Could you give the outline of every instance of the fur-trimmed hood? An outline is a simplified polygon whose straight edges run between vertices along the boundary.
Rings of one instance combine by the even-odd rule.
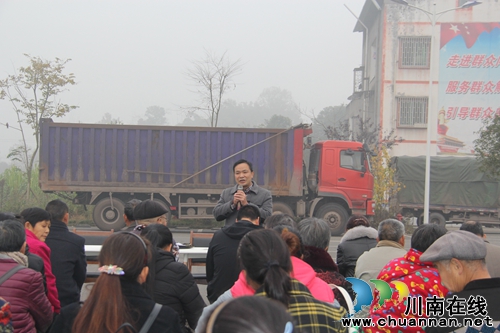
[[[377,239],[378,237],[378,231],[375,229],[371,227],[361,226],[357,226],[347,231],[342,238],[341,237],[340,243],[350,240],[359,239],[357,238],[367,237],[373,239]]]
[[[338,268],[336,263],[335,263],[330,255],[326,250],[312,246],[305,246],[305,254],[303,260],[311,266],[317,272],[318,270],[327,271],[331,271],[338,272]]]

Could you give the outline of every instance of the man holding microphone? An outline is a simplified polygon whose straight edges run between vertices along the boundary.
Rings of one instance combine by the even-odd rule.
[[[248,161],[241,159],[234,163],[233,170],[237,185],[226,189],[222,192],[221,196],[216,206],[213,211],[214,216],[217,221],[225,220],[225,227],[235,223],[238,210],[242,207],[248,205],[256,206],[259,210],[261,220],[263,220],[272,214],[272,197],[270,191],[260,187],[253,181],[254,174],[252,164]]]

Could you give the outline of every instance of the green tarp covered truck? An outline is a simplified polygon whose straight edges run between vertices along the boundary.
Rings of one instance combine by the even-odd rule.
[[[499,213],[500,182],[490,178],[479,170],[479,164],[475,158],[470,157],[436,156],[431,158],[430,185],[430,222],[444,225],[447,222],[464,222],[468,220],[475,220],[485,224],[500,224]],[[405,216],[413,215],[418,218],[420,224],[422,220],[424,197],[425,163],[425,156],[411,157],[405,155],[391,159],[396,168],[396,180],[402,184],[402,188],[398,193],[398,202],[401,212]]]

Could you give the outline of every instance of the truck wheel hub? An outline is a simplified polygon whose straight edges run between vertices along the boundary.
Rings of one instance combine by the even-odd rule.
[[[116,210],[110,208],[106,210],[104,214],[105,219],[109,221],[116,219],[117,214],[116,211]]]

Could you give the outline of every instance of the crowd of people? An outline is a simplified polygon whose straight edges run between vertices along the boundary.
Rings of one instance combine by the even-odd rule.
[[[226,219],[226,225],[214,233],[206,258],[207,298],[210,304],[206,304],[188,267],[177,260],[178,247],[168,226],[168,210],[157,201],[133,199],[126,204],[124,214],[126,228],[105,238],[98,259],[100,273],[84,303],[80,301],[81,289],[86,277],[85,239],[68,230],[69,207],[59,199],[49,202],[45,208],[28,208],[17,214],[0,213],[0,332],[33,333],[40,332],[69,333],[168,332],[323,333],[349,331],[342,319],[349,318],[358,296],[353,288],[353,278],[372,283],[383,280],[393,291],[389,297],[376,288],[371,304],[363,309],[362,316],[373,319],[372,324],[358,329],[365,332],[448,332],[462,330],[469,332],[494,332],[500,325],[500,247],[487,243],[481,224],[471,221],[463,224],[460,231],[447,232],[444,227],[433,224],[421,225],[412,233],[409,251],[405,250],[405,225],[396,219],[384,219],[374,229],[365,217],[355,215],[350,218],[334,259],[329,255],[330,231],[328,223],[315,217],[298,221],[285,214],[271,214],[270,192],[255,185],[251,163],[241,160],[233,166],[237,185],[224,191],[214,211],[217,220]],[[449,325],[430,325],[418,319],[430,320],[434,318],[458,320]],[[395,320],[393,325],[385,325],[391,318]],[[462,327],[468,317],[473,320]],[[418,324],[409,324],[411,318]]]

